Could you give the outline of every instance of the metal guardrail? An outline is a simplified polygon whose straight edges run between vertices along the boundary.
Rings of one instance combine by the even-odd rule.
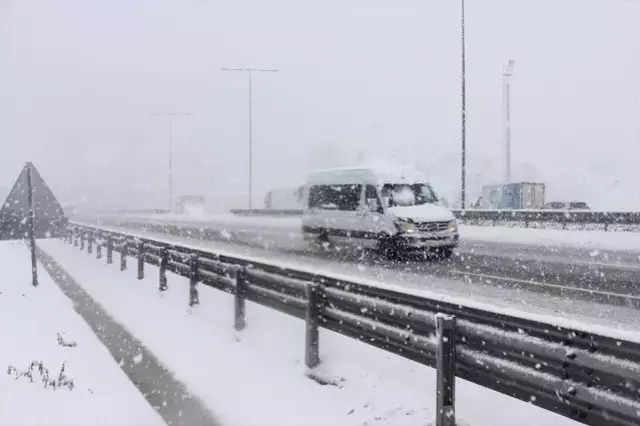
[[[613,225],[640,225],[640,212],[618,212],[612,211],[608,212],[604,211],[556,210],[453,210],[456,217],[464,223],[476,221],[505,222],[523,222],[527,228],[531,223],[539,222],[546,223],[550,222],[560,224],[564,230],[568,224],[578,224],[585,225],[590,224],[599,225],[603,225],[606,232]]]
[[[233,209],[229,211],[234,215],[243,216],[301,216],[304,210],[298,209]]]
[[[553,223],[560,224],[564,230],[568,224],[595,225],[603,225],[605,231],[608,231],[610,227],[615,225],[640,226],[640,212],[621,212],[554,210],[452,210],[456,218],[463,223],[490,222],[494,225],[503,222],[521,222],[526,227],[533,223]],[[271,209],[233,209],[230,213],[241,216],[297,216],[302,215],[302,210],[298,209],[285,210]]]
[[[118,214],[167,214],[172,213],[172,209],[160,208],[155,209],[135,209],[129,210],[125,209],[109,210],[97,210],[79,213],[86,215]]]
[[[437,369],[437,397],[436,426],[451,426],[455,424],[455,376],[589,425],[600,426],[627,426],[640,424],[640,344],[549,324],[438,301],[372,286],[217,254],[160,241],[78,224],[71,224],[65,240],[91,253],[95,249],[97,258],[102,258],[102,249],[106,248],[107,263],[113,263],[113,252],[120,252],[120,270],[127,270],[127,257],[135,258],[138,279],[145,277],[144,263],[159,266],[159,290],[168,289],[167,270],[189,279],[189,302],[191,306],[199,305],[198,288],[199,283],[234,295],[236,330],[246,328],[246,299],[306,321],[305,362],[310,369],[319,365],[319,327],[333,331],[422,364]]]

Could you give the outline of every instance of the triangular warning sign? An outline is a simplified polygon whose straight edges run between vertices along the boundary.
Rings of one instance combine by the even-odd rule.
[[[27,163],[20,174],[13,187],[0,209],[0,240],[21,239],[28,237],[31,212],[29,198],[29,168],[31,174],[32,200],[35,222],[35,238],[46,238],[62,236],[67,220],[64,215],[64,211],[50,189],[32,164]]]

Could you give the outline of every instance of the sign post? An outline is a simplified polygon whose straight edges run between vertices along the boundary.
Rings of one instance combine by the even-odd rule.
[[[36,256],[35,231],[36,224],[35,213],[33,202],[33,191],[32,168],[32,163],[27,163],[27,179],[28,193],[29,215],[29,220],[28,233],[30,244],[32,271],[32,285],[37,288],[38,285],[37,263]]]
[[[31,253],[32,285],[38,287],[38,278],[36,248],[36,239],[51,238],[56,238],[68,235],[67,228],[68,221],[61,206],[33,164],[29,162],[25,164],[11,191],[0,207],[0,241],[27,239]]]

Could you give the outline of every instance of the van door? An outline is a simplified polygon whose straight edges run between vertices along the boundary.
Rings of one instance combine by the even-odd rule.
[[[366,212],[363,195],[364,189],[363,185],[348,184],[338,186],[341,200],[339,204],[340,208],[333,217],[332,228],[330,232],[330,240],[335,243],[356,247],[362,246],[362,233],[364,229],[363,218]]]
[[[385,231],[384,210],[376,187],[372,185],[366,185],[365,191],[363,211],[360,216],[361,220],[361,246],[369,248],[377,248],[379,235]]]
[[[321,234],[325,234],[331,243],[353,243],[356,236],[362,228],[360,217],[363,194],[363,186],[354,184],[340,184],[338,185],[315,185],[310,188],[309,199],[309,212],[303,219],[303,225],[306,221],[308,227]]]

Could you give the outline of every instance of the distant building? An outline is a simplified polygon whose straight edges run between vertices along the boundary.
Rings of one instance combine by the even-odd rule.
[[[518,182],[514,183],[491,185],[484,185],[482,195],[478,201],[471,208],[490,209],[541,209],[545,203],[545,184],[536,182]]]

